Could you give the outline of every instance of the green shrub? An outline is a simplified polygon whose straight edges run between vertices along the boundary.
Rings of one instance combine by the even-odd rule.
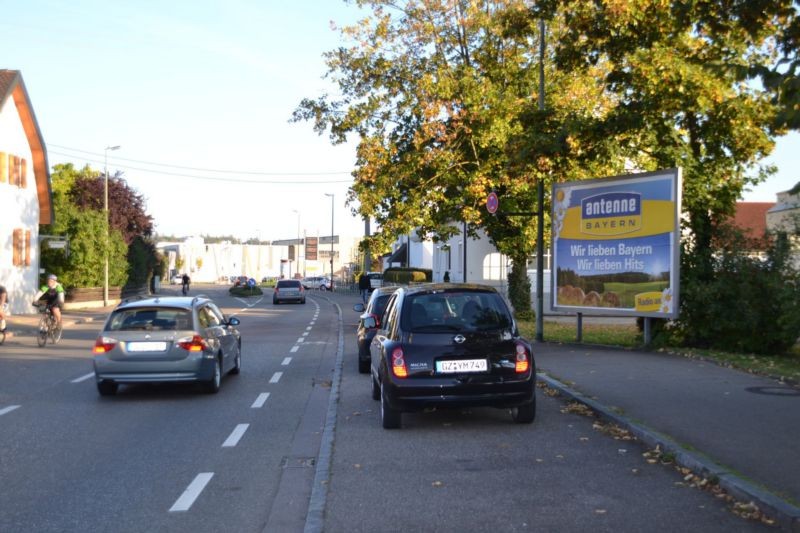
[[[236,287],[231,287],[229,290],[230,295],[235,296],[249,297],[250,296],[262,295],[263,291],[257,286],[252,287],[244,286],[240,286]]]
[[[530,286],[530,281],[527,274],[526,257],[522,256],[513,260],[511,272],[508,279],[509,285],[509,299],[515,311],[514,313],[515,317],[521,320],[531,320],[535,315],[531,309]]]
[[[393,267],[386,270],[383,274],[383,278],[385,282],[403,284],[432,282],[432,270],[427,269],[400,267]]]

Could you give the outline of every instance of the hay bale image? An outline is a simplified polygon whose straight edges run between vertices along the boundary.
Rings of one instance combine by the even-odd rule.
[[[584,298],[582,303],[584,306],[595,307],[600,307],[601,298],[599,294],[595,291],[590,291]]]

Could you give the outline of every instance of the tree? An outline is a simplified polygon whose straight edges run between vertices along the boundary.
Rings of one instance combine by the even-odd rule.
[[[126,243],[130,245],[135,238],[140,236],[147,237],[153,234],[153,221],[151,216],[146,213],[144,198],[127,185],[125,181],[118,177],[110,177],[108,181],[108,202],[110,227],[121,232]],[[92,171],[88,176],[82,176],[75,180],[70,189],[70,199],[79,208],[103,211],[104,205],[104,177],[101,173]]]

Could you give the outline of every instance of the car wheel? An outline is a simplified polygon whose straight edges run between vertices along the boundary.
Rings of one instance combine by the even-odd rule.
[[[205,388],[206,392],[210,394],[214,394],[218,392],[220,388],[222,375],[221,362],[219,357],[215,358],[214,373],[212,377],[209,381],[205,383]]]
[[[112,396],[116,394],[118,390],[118,384],[113,382],[107,381],[101,381],[97,383],[97,387],[98,391],[101,396]]]
[[[372,399],[376,401],[380,400],[381,396],[381,392],[380,387],[373,375],[371,380],[372,382]]]
[[[321,291],[326,291],[328,290],[326,286],[324,285],[320,285],[320,287],[319,287]]]
[[[359,373],[364,374],[368,373],[370,370],[370,365],[371,361],[369,359],[365,360],[360,357],[358,359],[358,369]]]
[[[234,366],[229,372],[230,375],[236,375],[240,374],[241,368],[241,351],[239,346],[239,350],[234,360]]]
[[[514,422],[522,424],[523,423],[531,423],[534,421],[536,412],[536,398],[534,396],[531,402],[512,409],[512,417]]]
[[[381,415],[382,425],[384,429],[399,429],[401,426],[401,411],[393,409],[389,406],[384,388],[383,382],[382,381],[380,390],[381,400]]]

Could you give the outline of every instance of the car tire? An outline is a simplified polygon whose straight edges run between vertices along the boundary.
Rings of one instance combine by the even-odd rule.
[[[360,357],[358,357],[358,369],[359,373],[364,374],[368,373],[370,370],[370,365],[371,361],[369,359],[365,360]]]
[[[382,381],[380,390],[381,402],[381,415],[382,427],[385,429],[401,429],[402,418],[401,411],[391,408],[388,402]]]
[[[326,286],[324,285],[320,285],[319,289],[322,291],[326,291],[328,290]]]
[[[221,362],[219,357],[215,358],[214,373],[211,379],[205,383],[205,391],[210,394],[215,394],[220,390],[222,374]]]
[[[98,391],[101,396],[113,396],[117,394],[118,388],[118,384],[113,382],[107,381],[101,381],[97,383],[97,387]]]
[[[237,354],[234,359],[234,365],[229,372],[230,375],[236,375],[240,374],[241,370],[241,346],[239,346],[239,350]]]
[[[371,394],[373,400],[378,401],[381,399],[381,393],[380,386],[376,380],[374,376],[372,376],[371,379],[372,383]]]
[[[534,396],[531,402],[512,409],[512,417],[515,423],[523,424],[524,423],[530,424],[534,421],[536,413],[536,398]]]

